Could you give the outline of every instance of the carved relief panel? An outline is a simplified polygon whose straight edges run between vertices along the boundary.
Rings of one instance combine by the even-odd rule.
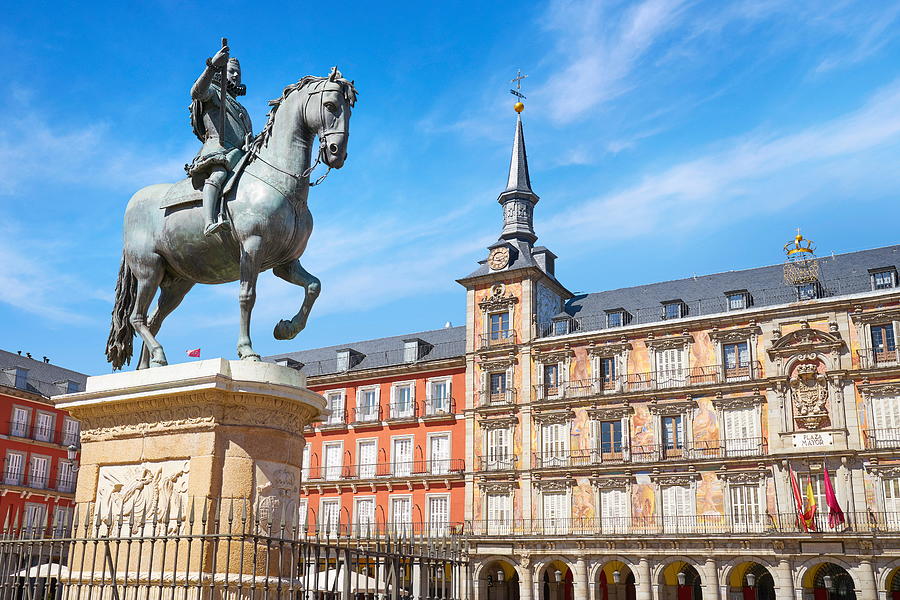
[[[120,534],[125,535],[152,535],[173,534],[183,530],[188,509],[187,502],[189,461],[174,460],[152,463],[148,462],[130,465],[115,465],[101,466],[98,477],[96,510],[100,520],[100,535]]]

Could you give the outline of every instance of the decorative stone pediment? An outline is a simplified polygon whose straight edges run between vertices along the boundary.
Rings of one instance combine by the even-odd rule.
[[[634,414],[634,408],[629,405],[622,405],[620,406],[604,406],[589,408],[587,411],[590,418],[594,420],[608,420],[625,418]]]
[[[690,486],[695,481],[701,478],[700,473],[696,472],[683,472],[679,473],[654,473],[650,475],[651,481],[661,486]]]
[[[543,364],[564,363],[575,356],[575,352],[567,344],[563,349],[543,350],[534,350],[533,355],[535,362]]]
[[[625,477],[616,477],[602,476],[598,474],[594,474],[589,478],[592,485],[593,486],[599,489],[627,489],[633,482],[633,478],[629,476]]]
[[[612,357],[621,355],[626,352],[632,350],[632,345],[623,338],[620,342],[612,343],[597,344],[591,343],[588,348],[588,354],[593,357]]]
[[[562,479],[537,479],[533,480],[533,485],[543,492],[556,491],[561,491],[566,490],[575,485],[575,478],[568,476]]]
[[[489,493],[510,494],[519,486],[516,480],[494,480],[480,479],[478,483],[479,487],[483,493]]]
[[[730,409],[751,408],[763,403],[765,399],[762,395],[757,394],[746,396],[730,397],[726,398],[722,397],[716,397],[712,402],[716,408],[725,410]]]
[[[766,350],[772,359],[794,357],[798,355],[813,357],[818,354],[838,353],[844,348],[844,342],[837,331],[831,331],[827,332],[811,328],[808,322],[804,322],[801,328],[779,337],[773,341],[771,347]]]
[[[697,403],[694,399],[690,398],[685,400],[675,401],[659,402],[655,399],[648,403],[648,409],[652,415],[677,415],[687,413],[697,408]]]
[[[900,307],[882,308],[870,311],[863,312],[860,306],[850,315],[855,324],[872,324],[883,323],[893,321],[900,321]]]
[[[756,324],[745,327],[722,330],[714,329],[709,332],[710,339],[721,343],[738,342],[745,341],[756,335],[761,335],[761,328]]]
[[[517,360],[514,353],[508,353],[510,354],[491,357],[484,357],[478,362],[483,371],[489,371],[493,372],[502,371],[510,368],[517,363]]]
[[[534,421],[541,424],[564,424],[573,420],[575,415],[571,409],[559,411],[536,412],[532,414]]]
[[[518,302],[518,298],[512,294],[506,295],[505,290],[505,286],[501,283],[497,283],[491,287],[491,292],[489,296],[484,299],[479,303],[479,307],[484,311],[490,312],[504,310],[510,308]]]
[[[501,417],[486,418],[479,421],[480,429],[487,430],[509,428],[518,424],[518,418],[515,416],[503,416]]]
[[[862,396],[867,399],[879,397],[900,397],[900,382],[873,383],[862,384],[858,386],[859,391]]]
[[[867,469],[872,473],[883,479],[887,479],[900,478],[900,465],[888,465],[882,466],[872,465]]]
[[[768,471],[756,469],[758,470],[726,471],[719,471],[717,475],[719,479],[735,484],[758,483],[766,478]]]
[[[690,334],[685,332],[681,335],[657,338],[648,338],[644,342],[648,349],[655,351],[671,349],[685,349],[695,341]]]

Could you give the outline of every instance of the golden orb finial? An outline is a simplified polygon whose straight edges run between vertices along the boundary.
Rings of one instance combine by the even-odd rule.
[[[514,104],[514,109],[517,113],[521,113],[524,109],[525,107],[523,103],[522,102],[518,102]]]

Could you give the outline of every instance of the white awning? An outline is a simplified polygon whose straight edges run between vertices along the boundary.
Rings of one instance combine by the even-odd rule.
[[[343,568],[339,568],[316,572],[312,570],[308,571],[306,577],[300,578],[306,588],[318,591],[332,591],[341,592],[343,585]],[[351,570],[349,574],[351,593],[379,592],[383,591],[386,593],[388,586],[383,582],[379,583],[378,579]]]
[[[66,566],[55,563],[44,563],[20,571],[14,574],[15,577],[45,578],[50,577],[54,578],[61,577],[68,577],[69,571]]]

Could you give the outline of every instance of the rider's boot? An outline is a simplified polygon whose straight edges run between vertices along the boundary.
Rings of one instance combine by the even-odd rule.
[[[218,207],[220,200],[221,188],[221,184],[217,181],[218,177],[211,177],[206,180],[202,191],[204,222],[204,236],[210,236],[220,230],[226,230],[230,227],[230,223],[219,215]]]

